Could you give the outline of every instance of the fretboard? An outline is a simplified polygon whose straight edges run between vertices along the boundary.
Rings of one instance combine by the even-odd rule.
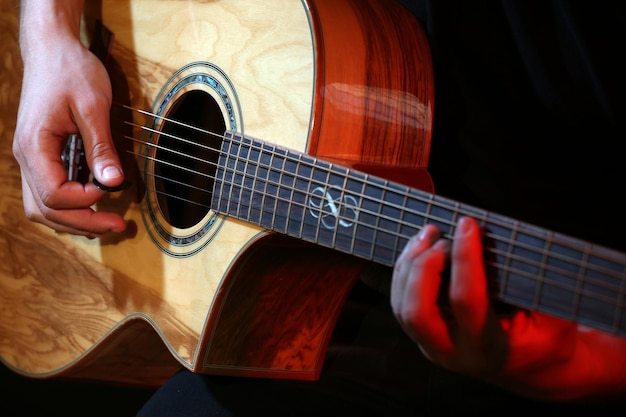
[[[480,222],[483,232],[486,264],[490,274],[494,299],[523,308],[539,311],[626,337],[626,254],[538,227],[461,203],[314,158],[308,155],[228,132],[223,142],[212,198],[212,209],[222,214],[280,233],[391,267],[409,239],[428,223],[437,225],[445,238],[451,238],[460,216],[472,216]]]

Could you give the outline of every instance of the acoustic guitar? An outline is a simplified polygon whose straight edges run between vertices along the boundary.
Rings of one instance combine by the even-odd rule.
[[[303,379],[317,379],[337,316],[354,282],[373,264],[390,268],[408,240],[427,223],[436,223],[449,238],[460,215],[475,216],[483,226],[494,300],[551,314],[616,334],[624,335],[625,254],[435,195],[427,170],[433,110],[433,78],[427,41],[417,21],[399,5],[380,0],[296,0],[219,2],[130,0],[111,2],[89,2],[85,15],[84,41],[93,44],[102,33],[94,23],[101,20],[114,36],[108,63],[115,96],[112,124],[130,187],[110,193],[96,208],[121,212],[130,224],[125,233],[92,240],[52,232],[25,219],[21,203],[19,170],[9,153],[10,129],[2,129],[3,193],[0,203],[1,237],[5,246],[0,279],[0,357],[14,371],[34,377],[88,378],[119,383],[158,385],[182,366],[197,373]],[[15,97],[18,83],[2,80]]]

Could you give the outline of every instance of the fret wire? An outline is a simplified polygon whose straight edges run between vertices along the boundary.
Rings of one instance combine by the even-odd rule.
[[[360,210],[359,213],[356,217],[354,224],[354,233],[352,234],[352,238],[350,244],[351,252],[354,253],[356,252],[356,246],[357,238],[362,230],[359,226]],[[365,191],[366,181],[360,181],[360,195],[364,195]],[[351,169],[348,169],[346,177],[345,185],[347,182],[349,175],[353,175]],[[362,202],[360,199],[358,206],[362,206]],[[367,178],[367,176],[364,177]]]
[[[313,163],[309,163],[309,167],[312,168],[316,168],[318,169],[321,168]],[[426,200],[431,202],[432,205],[432,196],[428,196]],[[368,199],[370,198],[366,195],[362,195],[358,197]],[[301,177],[303,176],[299,177],[306,180],[306,181],[310,181],[311,179],[307,177]],[[390,205],[391,207],[400,208],[402,208],[396,205]],[[433,220],[437,220],[439,218],[435,217],[432,217]],[[325,185],[326,184],[322,182],[318,183],[321,185]],[[299,154],[301,158],[302,157],[307,156],[305,155]],[[445,221],[441,221],[441,223],[445,224],[446,222]],[[315,162],[315,158],[312,158],[312,161]],[[422,214],[416,212],[413,214]],[[414,197],[419,200],[420,198],[418,197]],[[442,208],[446,208],[445,206],[441,206]],[[403,186],[403,188],[409,188],[404,186]],[[356,180],[356,178],[352,177],[352,178]],[[396,220],[394,219],[389,219],[392,220]],[[388,203],[382,202],[386,204]],[[288,154],[287,157],[289,157]],[[333,166],[332,164],[331,167]]]
[[[295,191],[295,180],[291,178],[291,173],[287,172],[287,160],[283,158],[282,170],[289,173],[287,176],[281,173],[280,178],[280,188],[287,189],[289,192],[288,202],[286,202],[287,207],[287,211],[285,214],[285,233],[289,232],[290,227],[293,215],[294,215],[292,210],[294,202],[296,198]],[[276,198],[276,206],[278,207],[280,203],[280,198]],[[288,178],[290,182],[291,180],[291,185],[287,184]]]
[[[207,147],[202,145],[194,142],[185,140],[185,139],[173,137],[172,135],[167,135],[175,139],[181,140],[197,146],[203,147]],[[161,148],[165,148],[164,147],[154,144],[150,143],[146,145],[152,146],[156,146]],[[250,149],[252,149],[256,146],[259,146],[252,143],[251,144]],[[191,158],[193,158],[193,156],[186,155],[181,153],[181,156],[185,156]],[[153,129],[149,129],[154,133],[156,133],[157,132]],[[234,136],[233,138],[229,138],[232,144]],[[243,146],[243,142],[240,142],[240,145]],[[203,174],[199,172],[196,174],[201,175]],[[249,175],[247,172],[242,175]],[[298,160],[302,160],[301,155]],[[245,136],[240,138],[245,139]],[[128,139],[133,139],[134,141],[133,137]],[[206,161],[202,161],[200,162],[204,162]],[[175,152],[177,151],[172,151]],[[242,191],[243,193],[243,188]]]
[[[414,197],[424,202],[428,201],[432,205],[437,205],[439,204],[432,204],[437,202],[434,200],[432,194],[425,197],[427,198],[416,196]],[[454,224],[445,221],[445,220],[438,218],[426,213],[425,217],[431,218],[431,220],[435,220],[439,221],[443,224],[447,224],[451,226]],[[498,226],[507,226],[507,223],[498,222]],[[532,236],[541,238],[541,236],[537,234],[530,233]],[[442,208],[449,209],[447,206],[439,205]],[[361,198],[370,198],[366,195],[362,195]],[[315,167],[320,168],[313,164],[310,164],[311,167]],[[402,208],[392,204],[391,207]],[[325,185],[322,182],[321,185]],[[413,213],[416,214],[421,214],[419,213]],[[573,248],[576,249],[578,248]]]
[[[538,308],[518,297],[512,296],[500,296],[500,300],[520,307],[530,309],[532,310]],[[604,320],[593,315],[579,316],[580,324],[588,324],[592,323],[597,326],[599,326],[607,322]],[[538,310],[548,313],[552,315],[561,317],[567,320],[572,320],[572,317],[568,316],[563,310],[559,309],[550,308],[550,306],[544,306],[544,308]],[[601,303],[609,305],[613,304],[615,301],[602,294],[592,294],[588,297]],[[621,334],[626,334],[623,330]]]
[[[347,198],[346,192],[352,193],[352,191],[348,189],[348,181],[350,178],[350,169],[341,167],[340,170],[343,174],[342,177],[343,177],[340,195],[341,196],[340,203],[340,209],[342,205],[348,207]],[[356,223],[353,232],[349,237],[350,243],[349,241],[347,252],[354,253],[354,247],[353,242],[354,242],[357,230]],[[340,230],[339,223],[338,226],[335,230],[334,234],[335,244],[336,245],[332,247],[337,247],[337,239],[340,234]],[[341,220],[341,215],[343,212],[345,216],[348,212],[348,210],[339,210],[337,220],[338,224]],[[344,217],[345,222],[350,222],[350,218]],[[334,168],[338,168],[337,164]]]
[[[576,255],[581,253],[581,247],[580,242],[566,239],[559,239],[558,243],[561,248],[567,249],[571,249]],[[549,259],[558,259],[562,260],[567,263],[571,264],[576,265],[580,260],[578,256],[572,256],[561,253],[557,253],[555,252]],[[544,235],[544,233],[538,233],[533,229],[526,229],[524,233],[530,237],[536,237],[540,239],[544,239],[546,238],[551,239],[555,236],[552,232]],[[613,276],[617,278],[623,277],[623,272],[619,275],[612,275],[616,272],[609,268],[604,268],[600,265],[592,263],[594,270],[603,271],[601,270],[608,271],[608,275]],[[434,196],[429,199],[430,201],[427,212],[427,217],[432,220],[437,218],[437,216],[433,216],[432,211],[434,205],[437,201]],[[546,262],[543,268],[544,273],[541,276],[545,275],[545,271],[553,271],[551,270],[559,271],[561,268],[555,268]],[[529,247],[529,246],[520,242],[516,242],[515,247],[523,247],[521,246]],[[441,219],[443,223],[448,224],[454,226],[454,220],[450,223],[446,223],[445,219]],[[612,256],[610,258],[605,256],[606,261],[610,261],[615,258]],[[562,274],[569,276],[572,274],[567,270]],[[602,258],[601,254],[599,252],[593,256],[595,257]],[[621,282],[620,289],[624,287],[624,280],[619,281]],[[620,292],[620,303],[623,299],[623,292]],[[502,239],[500,238],[502,237],[496,234],[496,240]],[[510,265],[511,259],[509,258],[505,258],[508,259],[507,264]],[[577,302],[579,305],[581,296],[580,294]],[[535,248],[531,246],[531,250],[535,253]],[[224,186],[224,182],[220,185],[222,189]],[[544,254],[543,259],[548,259]],[[578,283],[577,288],[580,287],[580,283]],[[509,225],[504,222],[500,222],[506,225]],[[558,285],[562,282],[557,281]],[[612,288],[610,285],[606,288]],[[452,226],[450,234],[452,234]],[[532,278],[536,278],[534,274]],[[442,205],[441,207],[447,208]],[[224,168],[225,170],[228,168]],[[546,279],[546,283],[548,282]],[[578,310],[578,306],[576,309]],[[588,249],[587,247],[584,248]],[[580,275],[580,269],[579,272]]]
[[[373,243],[370,248],[370,256],[369,254],[370,259],[374,259],[376,247],[376,244],[379,240],[378,235],[379,235],[381,216],[382,218],[382,210],[383,204],[378,204],[378,211],[375,217],[375,221],[374,234],[372,240]],[[382,188],[383,196],[386,189]],[[384,199],[382,198],[379,200],[384,201]]]
[[[401,223],[398,224],[397,232],[395,236],[393,248],[393,253],[399,254],[403,248],[400,247],[401,244],[400,239],[401,234],[402,224],[409,224],[406,220],[407,210],[405,209],[401,209]],[[403,204],[402,204],[404,208],[408,207],[409,201],[409,194],[408,189],[403,195]],[[406,244],[406,242],[403,242],[404,247]]]
[[[549,252],[544,250],[539,252],[542,258],[538,265],[539,271],[535,280],[535,288],[533,297],[534,303],[538,307],[541,303],[542,291],[545,272],[548,265],[547,260]],[[516,243],[519,239],[517,237],[520,231],[520,225],[518,221],[515,221],[511,236],[509,243],[510,245],[509,250],[512,254],[514,248],[517,246]],[[550,244],[550,236],[544,239],[544,248]],[[512,259],[511,257],[507,257],[507,266],[511,266]]]
[[[307,212],[306,200],[312,196],[311,189],[313,185],[313,176],[315,167],[314,164],[303,163],[308,156],[304,154],[298,154],[298,160],[294,174],[295,176],[294,188],[298,189],[297,187],[298,181],[305,182],[306,188],[301,191],[305,198],[305,201],[299,206],[302,210],[302,219],[300,237],[305,239],[307,225],[306,221],[308,210]],[[311,168],[308,176],[301,176],[300,174],[302,166]],[[310,242],[316,242],[312,237],[306,237],[306,240]],[[319,221],[317,226],[319,228]]]
[[[303,206],[302,220],[300,226],[300,231],[298,237],[302,238],[304,235],[304,229],[306,213],[306,207]],[[296,164],[294,180],[294,189],[296,188],[297,182],[297,172],[299,169],[303,156],[303,154],[299,154],[297,163]]]
[[[251,216],[254,215],[257,220],[256,221],[259,225],[263,225],[263,208],[265,204],[265,200],[267,181],[265,177],[269,171],[263,160],[265,143],[258,149],[257,163],[254,171],[246,175],[252,175],[253,185],[251,190],[248,210]],[[257,207],[255,200],[260,196],[260,201]],[[243,204],[246,202],[242,200],[239,204]]]
[[[356,219],[355,218],[355,223],[354,232],[351,237],[349,245],[350,249],[349,252],[351,253],[355,253],[355,247],[356,238],[358,231],[358,227],[356,222],[358,218],[358,215]],[[348,179],[349,179],[351,175],[351,171],[348,167],[346,170],[346,174],[344,177],[344,183],[343,190],[347,190],[348,188]]]
[[[233,188],[232,184],[234,183],[234,178],[228,183],[224,183],[220,185],[220,188],[229,190],[226,195],[230,196],[226,202],[226,212],[230,213],[230,204],[233,199],[232,198]],[[228,175],[236,175],[234,170],[230,174],[227,163],[230,161],[226,160],[222,168],[224,172],[224,178]],[[234,143],[231,142],[226,144],[228,146],[229,154]],[[224,203],[220,203],[220,205]]]
[[[539,251],[533,246],[517,241],[514,247],[530,250],[536,253],[550,256],[551,258],[563,261],[569,264],[574,265],[578,264],[578,260],[575,258],[568,257],[560,254],[543,250],[544,251]],[[614,275],[613,276],[614,271],[594,265],[594,269],[593,270],[607,275],[611,275],[615,278],[620,278],[620,275]],[[553,240],[555,236],[553,232],[547,232],[545,237],[542,239],[547,240]],[[572,247],[569,249],[574,249],[580,252],[580,249]],[[525,258],[518,258],[517,256],[516,260],[520,260]],[[504,242],[501,238],[499,241]],[[553,269],[549,269],[550,271],[554,271]],[[513,253],[510,255],[514,257]],[[563,242],[559,242],[560,244]]]
[[[404,227],[408,227],[411,231],[411,235],[416,234],[416,231],[420,230],[423,225],[415,224],[407,220],[407,208],[409,204],[408,197],[409,199],[409,190],[407,186],[400,195],[402,198],[402,202],[399,206],[400,218],[402,220],[397,223],[395,232],[393,235],[393,253],[400,255],[410,236],[405,236],[403,232]],[[387,179],[385,182],[385,189],[389,188],[390,183]]]
[[[328,169],[330,168],[330,164],[329,167],[315,166],[313,168],[313,175],[311,175],[309,194],[308,196],[313,196],[312,191],[313,187],[317,187],[321,185],[327,185],[328,177]],[[315,227],[316,232],[314,235],[313,241],[319,241],[319,229],[323,226],[321,212],[317,213],[316,211],[317,219],[317,223]],[[325,171],[327,175],[325,180],[323,181],[318,180],[316,176],[321,171]],[[321,196],[322,200],[326,198],[325,194]],[[305,202],[305,209],[310,209],[310,207],[307,207]],[[323,201],[319,203],[323,205]],[[327,190],[324,188],[324,192]]]
[[[337,226],[332,231],[331,241],[330,248],[337,248],[337,237],[338,235],[341,209],[340,208],[344,200],[344,196],[345,188],[340,191],[340,195],[337,210],[337,219],[336,217]],[[334,186],[331,182],[331,178],[333,174],[333,169],[334,165],[331,165],[328,170],[326,184],[328,184],[328,188],[332,188]],[[345,186],[345,181],[344,184]]]
[[[235,179],[234,177],[236,172],[234,168],[232,174],[232,179],[231,183],[229,186],[230,193],[229,191],[228,195],[231,196],[234,191],[233,188],[233,184],[235,184]],[[226,201],[227,212],[230,213],[231,209],[232,198],[229,198],[227,202]],[[234,143],[230,141],[229,146],[229,156],[231,153],[232,148],[233,150]],[[225,162],[224,169],[226,173],[228,170],[228,166]]]
[[[487,224],[487,217],[486,213],[482,213],[482,215],[477,220],[481,230],[483,230],[486,228]]]
[[[542,257],[541,261],[539,263],[539,272],[538,276],[540,280],[544,276],[545,276],[547,271],[549,271],[549,263],[550,249],[552,245],[553,241],[553,234],[548,234],[544,239],[544,249],[541,253]]]
[[[507,257],[512,260],[523,261],[528,265],[536,266],[540,264],[531,262],[526,259],[505,251],[502,251],[495,248],[486,248],[492,253],[506,258]],[[567,278],[576,279],[577,276],[566,270],[556,268],[546,265],[545,271],[551,272]],[[613,286],[603,281],[600,281],[592,277],[586,277],[588,284],[593,284],[601,288],[612,291],[616,290]],[[535,280],[540,279],[545,279],[546,273],[545,272],[540,276],[536,273],[531,274],[526,276]],[[624,280],[624,277],[614,276],[614,278]],[[504,265],[498,264],[497,265],[504,270]],[[519,272],[519,269],[515,270]]]
[[[281,158],[281,161],[279,161],[280,166],[278,170],[278,168],[274,168],[274,172],[277,172],[278,177],[277,196],[274,201],[274,225],[276,222],[276,214],[278,213],[279,203],[280,202],[279,198],[280,190],[285,188],[289,189],[285,183],[286,162],[285,158]],[[293,191],[290,192],[289,202],[287,202],[288,207],[286,211],[285,216],[284,232],[288,232],[288,225],[290,217],[291,209],[291,201],[293,201]],[[275,159],[273,154],[272,156],[272,166]]]
[[[293,158],[291,154],[295,153],[298,159],[302,161],[303,154],[298,152],[287,152],[286,158]],[[252,140],[250,146],[253,147],[258,147],[257,143],[265,143],[260,140]],[[227,132],[233,135],[231,138],[227,136],[222,139],[234,140],[238,136],[235,136],[235,132]],[[315,166],[314,164],[316,160],[315,158],[311,158],[311,161],[306,161],[311,167]],[[428,197],[428,196],[424,199],[421,200],[425,202],[427,200],[432,202],[436,200],[433,200],[432,196]],[[531,233],[530,236],[541,238],[541,236],[536,234]],[[500,226],[507,226],[507,223],[499,223]],[[578,247],[570,247],[573,249],[578,250]],[[182,138],[174,138],[176,139],[183,140]],[[443,208],[448,208],[444,206],[440,206]],[[152,146],[154,144],[147,144]],[[242,135],[241,138],[245,138]],[[366,198],[368,196],[363,196]],[[418,212],[414,214],[419,214]],[[194,144],[196,143],[190,142]],[[445,224],[445,222],[441,222]],[[452,225],[451,223],[448,225]],[[562,242],[565,244],[566,242]],[[196,145],[201,146],[197,144],[196,144]]]
[[[253,149],[249,149],[247,153],[248,153],[248,157],[244,162],[243,176],[242,181],[242,185],[239,196],[239,200],[240,210],[244,199],[244,195],[246,180],[251,176],[247,173],[250,166],[250,161],[252,157],[252,153]],[[258,172],[260,168],[261,162],[261,149],[259,149],[258,158],[257,164],[253,168],[255,171],[255,175],[252,175],[252,183],[250,188],[251,200],[257,185]],[[251,218],[252,214],[252,204],[249,204],[247,211],[247,218]],[[237,157],[237,161],[239,161],[241,154],[241,149]]]
[[[314,242],[318,242],[319,240],[319,234],[321,229],[320,226],[322,222],[322,213],[321,210],[317,219],[317,226],[315,229],[315,233]],[[329,164],[329,166],[326,170],[327,175],[326,176],[326,182],[321,185],[328,184],[328,180],[329,176],[328,171],[332,166],[332,164]],[[311,180],[310,184],[313,185],[313,179],[316,175],[311,175]],[[317,166],[313,166],[312,169],[312,174],[314,174],[316,167]],[[323,202],[320,202],[320,211],[323,206]],[[312,193],[309,186],[309,194],[312,195]],[[321,167],[319,167],[318,170],[321,170]],[[325,198],[325,196],[322,197]],[[306,210],[306,205],[305,208]]]
[[[396,226],[396,230],[394,234],[393,245],[393,253],[397,254],[401,253],[400,242],[400,237],[402,234],[402,224],[406,224],[410,223],[406,219],[406,215],[407,211],[405,209],[408,205],[408,193],[402,193],[402,206],[405,208],[400,209],[400,216],[399,221]],[[388,182],[384,183],[388,186]],[[403,242],[405,246],[407,242]]]
[[[459,218],[458,214],[459,214],[460,207],[460,203],[455,201],[454,205],[454,209],[451,209],[452,213],[453,211],[453,216],[451,222],[451,227],[450,234],[453,236],[455,233],[454,229],[456,225],[458,225]]]
[[[259,177],[260,175],[259,170],[262,168],[268,169],[268,167],[262,165],[263,163],[262,159],[264,148],[267,145],[263,144],[258,149],[258,163],[255,169],[253,177],[253,183],[254,185],[251,189],[250,202],[248,210],[251,217],[254,206],[253,203],[255,196],[260,195],[261,197],[260,211],[258,217],[258,224],[262,226],[263,220],[262,216],[265,199],[266,193],[257,189],[257,185],[259,181]],[[265,181],[261,186],[262,189],[264,186],[267,182]],[[244,202],[241,200],[240,204]]]
[[[338,209],[336,220],[337,224],[333,231],[333,243],[332,248],[339,248],[342,242],[337,239],[345,237],[341,232],[340,222],[343,220],[349,222],[349,218],[342,218],[342,213],[346,214],[348,210],[342,210],[343,206],[348,207],[347,198],[346,194],[350,170],[346,168],[335,165],[331,171],[331,175],[339,175],[343,178],[341,187],[339,187],[340,195],[337,209]],[[357,228],[355,223],[352,234],[352,240],[354,240]],[[347,247],[344,251],[352,252],[347,249]]]
[[[337,248],[337,241],[338,231],[339,227],[338,226],[331,230],[331,239],[330,248]],[[331,183],[331,179],[333,175],[334,164],[328,168],[327,177],[326,183],[329,190],[333,188],[333,184]],[[340,208],[342,204],[343,200],[343,192],[341,190],[337,210],[337,216],[336,221],[338,225],[339,222],[339,216],[341,212]]]
[[[441,221],[439,222],[445,223],[445,221],[446,220],[437,218],[428,213],[427,212],[426,217],[430,217],[431,220]],[[529,248],[535,250],[535,248],[530,246],[518,243],[517,242],[517,246],[522,247]],[[525,260],[522,258],[516,257],[515,255],[511,255],[512,259],[521,260]],[[501,237],[498,235],[490,235],[493,236],[497,236],[495,237],[501,240]],[[430,203],[429,208],[432,207],[432,203],[431,205]],[[318,227],[319,225],[319,220],[318,222]]]
[[[430,195],[428,199],[428,202],[426,202],[427,206],[427,208],[425,211],[425,216],[424,214],[425,219],[430,219],[432,222],[434,217],[431,212],[433,204],[432,203],[434,199],[434,195]],[[444,234],[448,239],[452,239],[452,235],[448,235],[447,237],[445,233]]]
[[[245,207],[241,204],[244,198],[243,191],[248,191],[252,192],[254,184],[254,180],[251,187],[247,185],[247,181],[250,177],[244,168],[244,170],[239,169],[239,165],[242,160],[241,155],[245,148],[243,144],[239,144],[238,152],[234,156],[233,165],[234,169],[233,180],[233,186],[238,188],[237,179],[238,179],[237,174],[241,175],[241,185],[238,191],[238,197],[235,201],[235,204],[237,204],[237,212],[240,217],[242,214],[242,209]],[[248,160],[250,159],[251,155],[247,155],[249,156],[242,161],[246,166]],[[248,218],[250,218],[251,214],[248,210]]]
[[[308,183],[309,181],[309,185],[316,184],[308,177],[299,176],[301,177],[299,178],[303,178],[307,180]],[[323,182],[318,182],[318,184],[325,185],[325,183]],[[315,166],[314,168],[315,168],[319,171],[320,171],[319,167]],[[313,194],[309,191],[308,194],[309,196]],[[318,225],[317,229],[319,229],[319,218],[318,221]],[[394,220],[396,219],[387,218],[390,220]],[[306,208],[306,206],[301,206],[304,208]],[[320,237],[316,236],[317,239],[320,239],[318,238]],[[352,177],[352,178],[356,180],[356,178]],[[327,173],[328,175],[328,171],[326,171]]]
[[[266,174],[262,178],[258,166],[256,169],[255,176],[255,180],[257,183],[262,179],[262,183],[258,191],[256,185],[254,188],[254,194],[262,196],[259,209],[259,224],[265,226],[266,222],[264,216],[267,212],[266,207],[269,193],[268,188],[272,183],[272,174],[275,170],[273,165],[275,160],[276,152],[274,148],[269,143],[265,143],[260,147],[259,154],[259,165],[262,165],[267,156],[269,159],[266,170]],[[276,223],[276,203],[278,199],[274,197],[274,209],[269,213],[273,220],[269,223],[271,225]],[[250,211],[253,207],[252,201],[255,199],[251,198]],[[280,180],[272,185],[279,187],[275,184],[280,184]]]
[[[459,214],[461,206],[462,205],[458,202],[454,202],[453,205],[453,209],[451,206],[450,210],[452,213],[452,218],[450,222],[450,239],[452,239],[455,233],[455,230],[458,224],[459,218]]]
[[[506,262],[501,269],[507,272],[503,274],[501,286],[505,291],[509,286],[509,280],[510,276],[511,268],[512,257],[505,257]],[[511,236],[504,242],[507,246],[507,250],[503,253],[513,253],[512,248],[514,244],[514,240]],[[515,236],[515,228],[510,228],[510,229]],[[512,223],[515,225],[517,222]]]
[[[510,255],[511,257],[511,259],[520,260],[524,260],[524,258],[520,258],[515,256],[516,255]],[[431,214],[431,219],[433,219],[433,217],[436,221],[438,219],[434,218]],[[524,245],[517,245],[520,246],[526,246]],[[557,271],[553,269],[552,269],[552,271]],[[500,237],[501,236],[495,235],[498,237]],[[441,221],[443,221],[442,219]],[[318,225],[319,227],[319,224]]]
[[[264,214],[266,214],[265,208],[267,204],[268,186],[271,181],[272,163],[272,159],[276,153],[272,151],[269,154],[270,160],[267,165],[267,180],[263,181],[262,188],[263,188],[261,200],[259,217],[260,221],[259,223],[263,225]],[[261,148],[259,157],[259,161],[263,161],[263,157],[266,155],[266,151],[271,151],[271,145],[265,143]],[[270,214],[275,221],[275,212]],[[255,179],[259,179],[259,175],[258,170]],[[252,200],[250,204],[252,207]]]
[[[579,317],[580,313],[580,306],[582,297],[584,293],[583,278],[585,277],[590,251],[591,250],[590,245],[586,244],[583,253],[583,259],[581,259],[576,281],[576,288],[574,292],[575,296],[572,305],[572,317]]]
[[[434,220],[440,221],[441,223],[446,224],[447,222],[443,219],[439,219],[433,216],[430,213],[434,201],[436,204],[436,199],[435,201],[432,195],[429,201],[429,213],[426,213],[424,217],[430,219],[431,221]],[[536,248],[525,245],[521,243],[518,243],[519,246],[528,248],[532,250],[536,250]],[[532,231],[525,231],[530,236],[540,236]],[[570,242],[563,242],[563,246],[569,246],[573,247]],[[570,258],[561,257],[561,259],[567,262],[571,262]],[[419,200],[424,200],[421,196],[412,196]],[[496,239],[500,239],[501,236],[495,235]],[[506,225],[506,223],[498,222],[501,226],[502,224]],[[555,254],[556,258],[561,256],[559,254]],[[364,196],[363,198],[368,198],[368,196]]]
[[[481,241],[487,234],[484,232],[487,230],[488,218],[488,213],[485,211],[481,211],[480,216],[476,216],[474,213],[474,217],[478,223],[480,231],[481,231]],[[459,205],[457,212],[457,217],[459,212],[461,212],[462,205]],[[487,259],[484,254],[485,264],[487,260]]]
[[[535,275],[524,270],[497,263],[488,261],[485,261],[486,265],[492,266],[501,271],[503,271],[509,274],[513,274],[527,278],[533,279]],[[608,304],[615,304],[615,301],[606,295],[590,290],[583,290],[582,294],[586,295],[588,298],[604,302]],[[577,287],[566,283],[549,278],[545,278],[545,283],[569,292],[570,293],[574,294]],[[534,302],[526,304],[528,308],[533,309],[541,305]],[[500,297],[505,300],[507,299],[507,295],[501,292]]]
[[[516,240],[514,243],[513,247],[525,249],[537,254],[550,255],[551,258],[563,261],[571,265],[575,265],[578,264],[578,259],[551,252],[546,250],[538,251],[535,247]],[[595,267],[593,270],[618,279],[622,277],[618,274],[616,275],[614,271],[591,264]],[[524,261],[529,265],[539,265],[538,263],[534,263],[517,256],[510,251],[511,260]],[[486,233],[485,235],[498,241],[504,243],[508,243],[498,235]],[[544,240],[551,240],[555,237],[554,232],[546,231],[545,237],[541,238]],[[551,268],[546,269],[551,272],[560,271],[563,273],[564,270]],[[569,277],[576,277],[566,270],[563,274]],[[569,248],[575,249],[580,252],[580,249],[570,244]],[[534,234],[534,236],[539,236],[538,234]],[[561,244],[564,242],[560,241],[558,242]]]
[[[622,326],[623,318],[619,313],[624,311],[625,307],[626,291],[626,280],[622,280],[620,286],[618,299],[615,311],[614,330],[618,330]],[[622,266],[622,273],[626,276],[626,267]],[[626,332],[625,328],[622,333]]]
[[[261,195],[261,202],[259,208],[259,224],[264,225],[265,223],[264,217],[265,213],[265,207],[267,206],[268,188],[271,182],[271,161],[267,165],[267,169],[263,171],[264,175],[262,176],[258,166],[255,173],[255,181],[260,184],[258,192],[255,186],[255,195]],[[264,159],[269,155],[271,160],[273,152],[268,152],[269,149],[271,151],[271,145],[264,143],[259,152],[259,165],[263,164]]]
[[[455,223],[456,217],[458,214],[459,210],[457,209],[455,213],[455,219],[454,217],[452,223]],[[430,214],[430,209],[432,206],[432,204],[427,207],[429,207],[428,214],[431,218],[433,217],[431,213]],[[590,297],[593,298],[598,298],[598,294],[591,294]],[[519,275],[520,274],[526,275],[526,273],[522,271],[517,271]],[[562,286],[565,284],[563,284],[559,282],[554,283],[558,286]],[[552,234],[547,234],[547,238],[551,238]],[[536,278],[535,274],[531,277],[536,280]],[[498,234],[497,236],[496,234],[497,238],[501,239],[501,238]],[[549,268],[545,267],[544,266],[544,270]],[[381,187],[384,189],[387,187]],[[407,197],[408,195],[408,191],[406,195]],[[457,207],[461,207],[458,204]],[[567,289],[567,284],[566,286]]]
[[[221,199],[216,199],[214,195],[210,195],[211,199],[211,205],[215,205],[217,200],[217,205],[221,207]],[[216,178],[221,175],[221,171],[225,171],[219,163],[218,162],[215,173],[216,177]],[[224,191],[225,181],[222,181],[219,185],[219,190],[218,190],[220,195],[224,195]],[[143,176],[145,181],[147,175],[150,175],[146,172],[143,172]],[[146,193],[150,192],[149,190],[145,190]],[[216,187],[215,183],[212,187]],[[168,179],[164,179],[165,182]]]
[[[240,152],[242,152],[243,147],[236,143],[233,149],[236,152],[232,161],[232,171],[233,169],[231,188],[231,194],[232,202],[228,203],[229,210],[228,212],[236,215],[241,213],[241,204],[240,206],[241,199],[241,195],[237,196],[239,193],[247,188],[242,184],[241,188],[238,188],[238,175],[242,175],[241,182],[246,178],[246,175],[241,173],[241,172],[237,165],[240,160]],[[233,207],[231,210],[231,206]]]
[[[296,186],[297,184],[297,180],[294,173],[290,173],[290,180],[292,186],[288,187],[289,191],[289,201],[287,202],[288,208],[288,212],[286,226],[286,230],[289,231],[291,227],[292,221],[298,221],[298,219],[292,219],[292,210],[293,206],[296,201],[297,194],[297,190]],[[296,237],[300,237],[302,236],[301,232],[301,228],[304,221],[304,215],[305,211],[303,210],[302,218],[300,218],[300,231],[298,235],[296,232]],[[288,162],[285,158],[285,167]]]

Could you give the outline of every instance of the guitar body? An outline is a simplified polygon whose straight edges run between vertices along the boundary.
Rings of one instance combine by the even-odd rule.
[[[81,378],[129,384],[159,385],[182,366],[194,372],[226,375],[306,379],[318,378],[334,324],[351,287],[369,263],[350,256],[280,235],[197,207],[170,201],[156,193],[159,168],[147,158],[123,158],[131,188],[108,195],[98,208],[121,212],[130,225],[124,234],[93,240],[55,233],[24,218],[21,202],[19,169],[10,153],[19,89],[17,60],[13,69],[2,71],[3,113],[8,119],[0,124],[3,192],[0,198],[0,236],[4,248],[0,271],[0,358],[15,371],[33,377]],[[108,63],[116,102],[157,115],[155,119],[114,105],[111,122],[119,147],[143,155],[159,155],[159,150],[146,152],[146,143],[156,146],[168,140],[158,132],[181,133],[159,117],[177,119],[215,133],[229,129],[429,191],[432,187],[427,169],[433,99],[429,48],[417,22],[402,7],[387,1],[318,0],[234,1],[126,1],[87,2],[84,37],[89,44],[95,21],[100,19],[115,36]],[[3,38],[17,34],[16,10],[2,10]],[[19,59],[15,38],[9,44],[11,56]],[[123,140],[125,135],[140,139],[143,145]],[[119,121],[132,120],[134,127]]]

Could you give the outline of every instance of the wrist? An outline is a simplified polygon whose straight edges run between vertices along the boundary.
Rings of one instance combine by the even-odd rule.
[[[84,0],[54,0],[50,1],[28,0],[22,0],[20,8],[20,31],[19,40],[22,59],[26,65],[32,58],[37,56],[42,52],[50,52],[50,48],[54,49],[55,46],[69,43],[80,43],[80,27]]]
[[[592,403],[605,402],[617,399],[623,399],[626,392],[626,381],[623,376],[626,372],[626,339],[595,330],[584,330],[579,327],[576,343],[570,357],[564,361],[558,361],[550,365],[543,366],[521,377],[519,382],[513,390],[522,395],[545,401]]]
[[[587,373],[586,382],[581,381],[588,389],[583,398],[589,401],[604,401],[618,399],[623,400],[626,389],[626,355],[626,338],[616,336],[596,330],[586,329],[580,329],[580,338],[581,348],[586,354]]]

